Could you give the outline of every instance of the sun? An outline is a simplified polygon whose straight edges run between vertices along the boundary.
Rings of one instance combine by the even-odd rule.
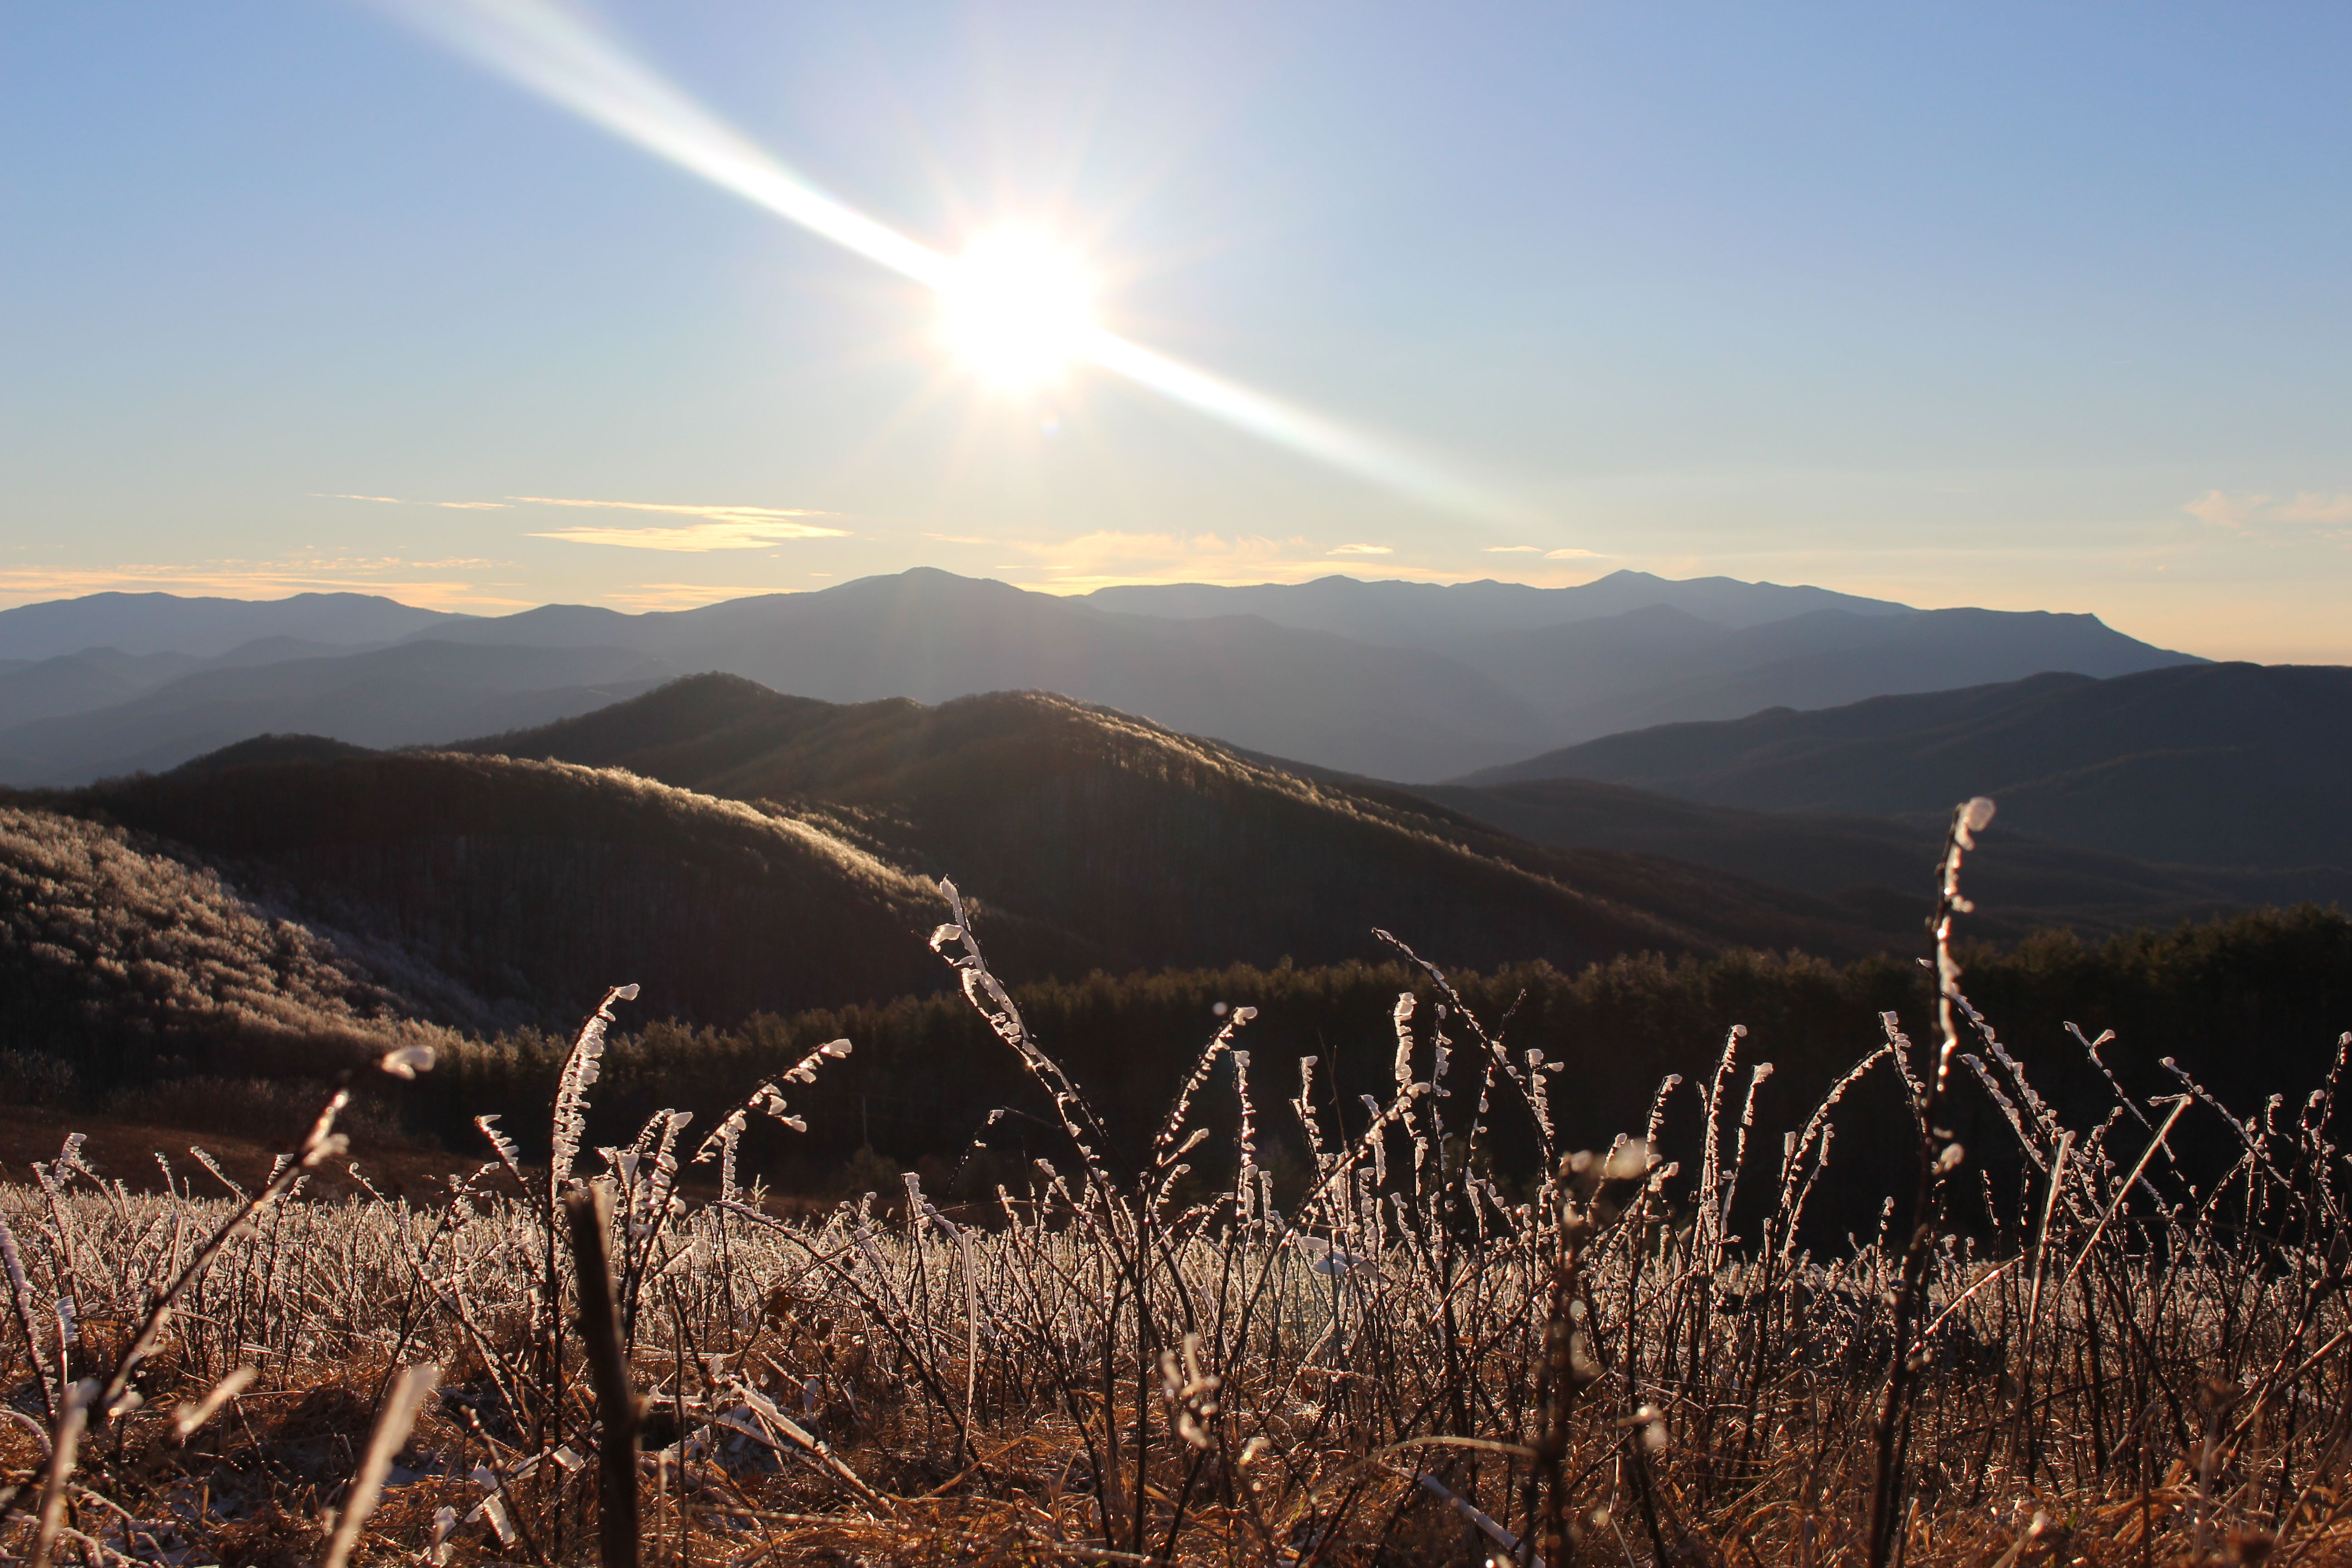
[[[982,380],[1008,391],[1027,391],[1057,379],[1096,334],[1090,279],[1074,259],[1043,237],[1028,230],[1004,229],[983,234],[971,242],[942,287],[941,336],[955,354]]]

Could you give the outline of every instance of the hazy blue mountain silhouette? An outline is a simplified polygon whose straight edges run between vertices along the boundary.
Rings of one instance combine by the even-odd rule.
[[[1428,647],[1462,637],[1604,618],[1660,605],[1721,626],[1740,628],[1827,608],[1865,615],[1906,616],[1918,613],[1905,605],[1814,587],[1743,582],[1724,576],[1675,580],[1622,569],[1583,585],[1549,589],[1491,580],[1449,584],[1359,580],[1337,574],[1298,584],[1149,584],[1107,587],[1087,595],[1088,602],[1108,609],[1185,619],[1252,613],[1281,625],[1339,633],[1367,642]]]
[[[782,690],[843,702],[904,695],[930,703],[988,689],[1047,689],[1240,745],[1358,773],[1405,779],[1444,777],[1444,762],[1536,735],[1568,741],[1670,719],[1729,717],[1776,704],[1822,706],[1891,691],[1940,689],[2058,669],[2105,676],[2195,660],[2122,636],[2092,616],[1975,610],[1926,611],[1819,590],[1706,578],[1685,584],[1622,572],[1580,588],[1549,590],[1489,582],[1447,586],[1332,579],[1294,586],[1116,588],[1070,601],[923,568],[812,594],[738,600],[698,610],[633,616],[575,605],[471,623],[447,635],[469,641],[641,647],[681,667],[730,670]]]
[[[344,695],[290,709],[265,650],[317,655],[299,642],[248,644],[204,657],[256,667],[242,676],[210,668],[175,678],[153,662],[132,670],[116,655],[75,655],[92,668],[0,670],[0,781],[67,783],[129,766],[161,767],[260,730],[311,729],[366,743],[446,738],[519,710],[517,676],[488,649],[572,652],[606,662],[572,673],[537,662],[547,715],[584,710],[579,691],[639,677],[611,667],[621,653],[643,658],[646,675],[719,669],[824,701],[861,702],[899,696],[931,704],[992,690],[1050,690],[1241,747],[1366,775],[1429,782],[1621,729],[2003,679],[2054,669],[2105,676],[2186,660],[2117,634],[2090,616],[1963,610],[1925,612],[1818,589],[1619,573],[1580,588],[1550,590],[1493,582],[1444,586],[1330,579],[1293,587],[1125,589],[1071,599],[918,568],[808,594],[757,595],[686,611],[631,615],[587,605],[550,605],[504,617],[429,618],[404,640],[482,649],[480,710],[463,721],[464,660],[436,665],[429,701],[404,677],[379,687],[373,652],[354,652],[348,677],[311,670],[301,680]],[[90,624],[140,610],[142,596],[112,595]],[[168,601],[155,613],[184,620],[206,601]],[[117,647],[165,641],[118,625]],[[352,623],[380,629],[375,600]]]
[[[308,593],[266,601],[182,596],[168,594],[108,592],[0,610],[0,659],[45,659],[101,647],[130,655],[180,654],[207,659],[263,638],[284,637],[321,645],[350,647],[387,643],[404,636],[465,621],[469,617],[409,606],[385,597],[351,593]]]
[[[139,771],[160,771],[226,745],[268,732],[310,732],[370,746],[409,745],[481,730],[539,722],[593,709],[654,686],[674,673],[658,659],[632,649],[483,648],[427,640],[356,655],[295,658],[253,667],[220,664],[167,682],[132,700],[91,712],[47,717],[0,729],[0,782],[19,786],[67,784]]]
[[[2216,867],[2352,867],[2352,816],[2343,809],[2343,781],[2352,762],[2352,668],[2225,664],[2175,667],[2101,680],[2056,674],[1946,692],[1887,697],[1805,713],[1779,708],[1726,722],[1677,724],[1618,734],[1473,774],[1462,783],[1485,786],[1549,778],[1579,778],[1630,785],[1726,806],[1891,815],[1939,813],[1969,793],[1993,795],[2006,830],[2149,860]]]
[[[577,606],[551,606],[457,629],[457,638],[487,645],[601,645],[639,647],[678,668],[728,671],[780,690],[841,703],[904,696],[928,704],[992,690],[1045,689],[1142,716],[1171,728],[1367,772],[1433,778],[1459,769],[1447,762],[1467,756],[1499,759],[1545,730],[1532,707],[1460,662],[1421,648],[1377,647],[1327,632],[1285,627],[1251,615],[1190,622],[1108,612],[1085,603],[926,568],[807,594],[740,599],[690,611],[630,616]]]
[[[210,658],[178,652],[130,655],[112,647],[95,647],[37,660],[0,660],[0,731],[40,719],[90,712],[129,701],[204,669],[256,668],[296,659],[339,657],[352,651],[350,647],[285,637],[258,638]]]
[[[2199,660],[2116,634],[2093,616],[1967,609],[1928,611],[1822,590],[1711,578],[1678,582],[1621,571],[1582,586],[1550,590],[1490,582],[1444,586],[1328,578],[1299,585],[1133,587],[1099,590],[1089,601],[1178,618],[1248,611],[1281,624],[1443,653],[1475,669],[1535,709],[1549,731],[1563,743],[1668,721],[1738,717],[1769,706],[1825,707],[1883,694],[1948,689],[2056,670],[2104,677]]]

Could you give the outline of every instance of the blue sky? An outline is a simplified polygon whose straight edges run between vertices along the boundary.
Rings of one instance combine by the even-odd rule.
[[[265,595],[331,584],[478,610],[558,600],[672,606],[928,563],[1065,591],[1109,581],[1370,575],[1578,582],[1618,567],[1814,583],[1916,602],[2094,611],[2135,636],[2219,657],[2352,659],[2352,11],[2327,6],[1060,5],[609,5],[584,24],[823,191],[941,253],[1005,226],[1049,233],[1087,268],[1108,329],[1348,429],[1379,471],[1326,461],[1090,365],[1022,393],[987,384],[940,343],[932,293],[754,205],[453,50],[428,25],[465,4],[0,4],[0,604],[121,585]]]

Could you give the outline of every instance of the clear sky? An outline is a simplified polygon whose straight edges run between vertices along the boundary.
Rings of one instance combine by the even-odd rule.
[[[331,585],[484,611],[555,599],[666,607],[924,564],[1066,591],[1109,581],[1379,575],[1576,583],[1620,567],[1818,584],[1918,603],[2094,611],[2134,636],[2212,656],[2352,661],[2352,9],[2338,5],[1216,4],[624,3],[491,68],[463,52],[467,3],[0,1],[0,604],[126,585],[262,596]],[[1086,361],[1008,390],[943,336],[935,293],[578,112],[620,60],[706,140],[727,126],[812,188],[945,257],[1009,230],[1057,248],[1087,279],[1100,327],[1330,425],[1274,429]]]

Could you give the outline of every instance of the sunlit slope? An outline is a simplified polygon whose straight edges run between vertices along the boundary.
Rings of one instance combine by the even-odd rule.
[[[379,973],[362,947],[289,921],[286,910],[194,859],[184,848],[115,826],[24,805],[0,805],[0,1047],[64,1058],[87,1074],[105,1075],[166,1057],[265,1069],[284,1068],[297,1057],[338,1066],[363,1049],[383,1050],[410,1035],[404,1022],[427,1009],[398,982],[429,976]]]
[[[895,867],[809,823],[624,774],[554,763],[439,754],[383,754],[313,742],[260,742],[157,777],[118,782],[59,798],[68,809],[104,816],[211,856],[276,890],[292,913],[369,942],[380,970],[411,961],[453,980],[467,994],[427,997],[452,1024],[565,1026],[611,984],[642,982],[648,1013],[728,1022],[758,1009],[783,1010],[930,988],[945,974],[921,941],[940,914],[937,894]]]
[[[1407,793],[1317,782],[1114,711],[1038,693],[996,693],[928,707],[903,700],[835,707],[784,697],[733,677],[704,676],[544,729],[467,743],[473,749],[627,768],[689,789],[828,814],[886,857],[923,873],[942,874],[1126,965],[1203,964],[1286,955],[1307,963],[1371,955],[1370,928],[1384,926],[1451,963],[1482,965],[1539,957],[1573,964],[1630,950],[1707,951],[1728,945],[1801,945],[1830,952],[1874,949],[1882,940],[1820,901],[1674,861],[1622,854],[1545,849]]]

